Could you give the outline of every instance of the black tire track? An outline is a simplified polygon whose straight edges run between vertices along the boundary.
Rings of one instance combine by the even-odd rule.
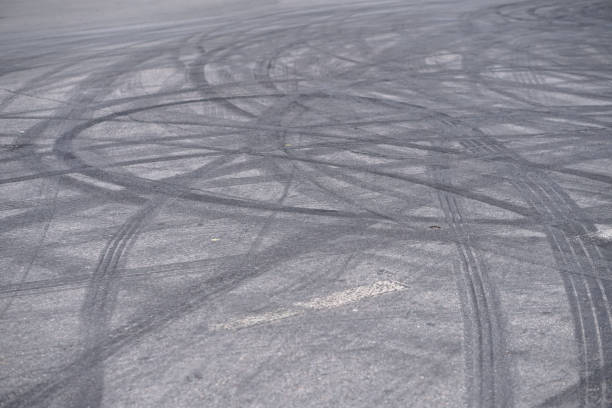
[[[607,157],[606,148],[592,155],[592,147],[566,161],[546,165],[530,161],[493,139],[451,121],[470,111],[462,121],[478,123],[476,103],[453,112],[460,105],[442,81],[487,87],[519,104],[532,123],[551,112],[545,105],[508,91],[514,83],[521,92],[559,90],[543,82],[536,64],[520,60],[512,67],[528,69],[509,80],[489,80],[478,74],[487,61],[468,66],[467,78],[458,78],[465,70],[445,68],[443,63],[426,63],[422,60],[436,50],[461,49],[462,40],[449,41],[449,33],[464,33],[451,23],[442,25],[403,21],[414,5],[394,3],[323,7],[319,10],[287,12],[240,20],[240,27],[220,24],[207,34],[193,34],[202,28],[191,24],[177,30],[145,30],[137,35],[139,41],[119,51],[117,64],[108,64],[74,88],[70,102],[54,119],[75,120],[77,125],[52,125],[53,119],[31,129],[24,141],[50,130],[58,135],[52,154],[31,155],[24,163],[33,173],[0,180],[4,186],[43,177],[56,178],[82,196],[83,203],[66,200],[75,209],[111,201],[133,205],[136,213],[121,226],[104,249],[88,285],[82,311],[83,343],[73,362],[54,371],[55,376],[0,401],[0,406],[44,406],[60,397],[65,406],[102,405],[105,360],[126,351],[142,338],[201,308],[286,259],[337,244],[341,254],[368,249],[367,239],[352,238],[365,227],[383,222],[395,225],[387,233],[367,231],[385,242],[408,238],[456,245],[458,255],[457,280],[465,319],[468,405],[478,407],[512,407],[514,386],[506,347],[503,314],[495,283],[470,224],[495,222],[466,217],[471,199],[522,215],[519,221],[494,220],[501,226],[533,224],[545,230],[564,282],[574,319],[582,366],[581,381],[545,402],[546,406],[606,407],[610,397],[610,256],[591,236],[597,232],[592,216],[577,205],[549,175],[552,171],[610,184],[611,176],[565,167],[578,161]],[[179,290],[174,298],[133,315],[127,324],[113,328],[110,324],[125,269],[121,261],[155,212],[170,200],[180,201],[184,211],[261,223],[263,227],[244,257],[218,260],[219,273],[202,281],[200,286]],[[489,180],[455,183],[447,176],[445,160],[452,155],[451,162],[475,160],[512,169],[507,177],[528,205],[520,205],[475,191]],[[402,216],[384,198],[410,201],[405,207],[417,208],[428,200],[409,200],[410,186],[435,193],[452,237],[436,238],[431,233],[419,238],[412,223],[425,223],[425,217]],[[507,21],[517,9],[524,30],[535,22],[566,28],[567,12],[578,12],[581,24],[592,21],[593,9],[561,6],[562,12],[523,2],[506,7],[486,9],[479,24],[491,24],[491,10],[503,10],[495,17]],[[143,96],[103,96],[139,70],[167,65],[185,74],[185,83],[147,95],[143,85],[127,88],[129,92],[145,91]],[[214,163],[205,174],[198,170],[173,178],[157,180],[134,176],[128,165],[210,157]],[[162,135],[143,136],[131,143],[108,137],[102,144],[76,148],[90,140],[77,140],[96,125],[122,123],[160,126]],[[258,200],[211,193],[194,186],[200,182],[217,187],[252,184],[270,180],[285,186],[280,200]],[[319,197],[345,202],[358,211],[331,210],[285,205],[286,195],[301,182],[313,184]],[[111,156],[130,146],[162,146],[168,149],[207,149],[205,153],[191,152],[115,161]],[[286,241],[265,249],[262,243],[269,233],[288,227],[274,221],[280,214],[299,230]],[[381,204],[364,201],[334,187],[336,179],[380,194]],[[366,41],[367,35],[400,33],[398,42],[381,51]],[[60,285],[84,285],[82,275],[73,280],[53,279],[32,283],[27,289],[44,290]],[[282,78],[272,76],[282,56],[296,51],[298,64]],[[219,106],[237,116],[228,119],[194,113],[196,105]],[[496,47],[506,44],[512,49],[499,57],[523,52],[524,38],[506,42],[472,34]],[[206,63],[224,64],[222,81],[212,84],[203,71]],[[578,119],[583,115],[603,115],[604,108],[567,108],[561,113]],[[520,109],[490,110],[482,123],[496,115],[520,123]],[[426,152],[427,158],[392,153],[391,148],[378,146],[377,142]],[[0,222],[7,230],[43,211],[33,210]],[[325,153],[353,153],[369,159],[364,162],[325,158]],[[402,172],[410,164],[432,169],[429,177]],[[561,79],[568,66],[549,57],[545,61]],[[249,169],[262,174],[233,180],[214,180]],[[254,78],[241,78],[243,62],[255,62]],[[289,137],[313,141],[296,149],[284,146]],[[392,101],[384,93],[416,98],[419,104]],[[566,93],[579,97],[610,96],[594,91],[574,91]],[[99,186],[95,180],[122,187],[117,193]],[[96,166],[88,159],[96,154],[110,159]],[[139,51],[149,35],[161,42]],[[79,181],[69,176],[76,173],[95,179],[93,183]],[[43,81],[29,85],[28,93],[49,86]],[[182,52],[191,53],[191,63],[177,63]],[[479,53],[474,44],[463,58],[468,61]],[[83,45],[82,41],[64,38],[62,46]],[[386,182],[409,187],[405,193],[393,190]],[[203,139],[217,132],[223,138],[202,144]],[[93,45],[106,46],[105,37],[92,37]],[[167,136],[183,126],[191,133]],[[247,148],[226,147],[236,139]],[[0,288],[0,293],[15,293],[11,285]],[[447,105],[448,115],[438,112],[438,104]],[[47,79],[67,79],[71,71]],[[413,125],[417,130],[404,132],[401,125]],[[369,160],[393,160],[384,164],[371,164]],[[201,125],[202,141],[192,128]],[[2,164],[23,161],[16,155]],[[451,146],[456,141],[463,141],[463,150]],[[537,50],[524,53],[536,59]],[[51,54],[37,55],[41,62]],[[301,226],[305,219],[316,225]],[[435,95],[428,100],[428,86]],[[26,118],[29,112],[12,115]],[[606,125],[605,119],[590,122]],[[321,241],[311,242],[311,233]]]
[[[479,408],[494,407],[514,407],[513,394],[513,381],[510,358],[505,339],[507,338],[501,303],[496,287],[490,276],[489,269],[481,254],[472,244],[474,238],[465,224],[457,196],[438,191],[437,196],[447,224],[456,240],[457,255],[459,260],[456,265],[458,290],[464,317],[464,350],[466,365],[466,406]],[[431,172],[434,179],[445,180],[447,176],[444,171],[434,168]]]
[[[559,268],[573,316],[579,356],[582,367],[580,375],[581,381],[576,393],[570,397],[578,404],[585,407],[608,407],[612,388],[611,377],[608,373],[612,356],[612,319],[610,298],[611,292],[609,260],[601,251],[596,244],[585,238],[596,232],[596,228],[584,213],[558,185],[545,174],[531,171],[521,178],[515,178],[514,185],[521,195],[543,219],[549,219],[548,223],[544,224],[544,228]],[[468,150],[477,155],[485,152],[513,156],[518,164],[522,159],[501,144],[481,135],[467,146]],[[515,171],[525,174],[524,169],[515,165]]]
[[[477,156],[489,155],[492,161],[506,161],[514,174],[512,185],[543,221],[542,225],[555,258],[574,320],[574,329],[580,364],[580,382],[571,388],[573,393],[565,392],[548,400],[545,406],[553,403],[565,406],[594,407],[609,408],[612,404],[612,372],[610,368],[612,361],[612,287],[610,283],[610,257],[589,237],[597,233],[597,228],[588,216],[562,188],[545,172],[549,169],[609,183],[607,176],[595,177],[573,169],[561,169],[551,166],[535,165],[493,138],[476,131],[474,139],[466,142],[466,149]],[[527,9],[531,2],[520,2],[504,6],[486,9],[468,17],[471,21],[490,19],[489,11],[493,10],[506,20],[500,29],[508,30],[518,22],[525,25],[525,29],[532,30],[533,35],[521,40],[529,41],[539,34],[534,25],[543,23],[542,18],[535,11],[540,5]],[[463,55],[470,64],[471,74],[475,81],[497,92],[520,102],[542,107],[547,106],[505,91],[509,85],[503,81],[481,80],[479,67],[489,63],[476,56]],[[527,77],[514,79],[520,82],[535,83],[537,89],[568,93],[563,87],[542,85],[534,64],[526,61]],[[547,24],[560,25],[555,29],[565,29],[564,23],[556,18],[544,18]],[[587,93],[578,93],[572,90],[570,95],[595,96]],[[553,10],[560,10],[568,5],[555,4]],[[524,49],[518,49],[515,54],[524,56]],[[514,10],[511,18],[504,10]],[[509,18],[515,21],[506,24]],[[531,59],[542,57],[531,55]],[[573,18],[569,24],[576,23]]]

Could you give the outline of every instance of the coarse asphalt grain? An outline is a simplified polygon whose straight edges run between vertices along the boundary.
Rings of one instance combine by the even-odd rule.
[[[609,0],[451,1],[290,2],[239,2],[212,15],[177,6],[172,19],[135,23],[119,19],[106,26],[18,27],[0,30],[0,378],[0,408],[205,407],[339,407],[612,408],[612,4]]]

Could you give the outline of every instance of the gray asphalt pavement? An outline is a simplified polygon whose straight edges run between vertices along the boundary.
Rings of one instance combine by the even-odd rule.
[[[266,1],[166,4],[157,15],[151,2],[134,3],[128,13],[115,1],[102,10],[50,2],[33,17],[34,4],[2,1],[0,18],[0,407],[100,408],[105,407],[469,407],[480,408],[556,407],[612,408],[612,3],[608,0],[478,0],[327,2]]]

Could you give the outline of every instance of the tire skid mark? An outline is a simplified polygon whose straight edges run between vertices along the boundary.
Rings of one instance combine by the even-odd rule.
[[[467,405],[475,407],[513,407],[513,402],[510,363],[504,339],[505,333],[500,301],[486,265],[481,256],[470,243],[470,232],[464,224],[457,198],[444,192],[437,191],[437,196],[446,221],[457,240],[457,254],[459,258],[457,281],[464,316],[467,396]],[[446,176],[440,171],[435,169],[431,171],[436,179],[442,179]]]
[[[100,363],[100,351],[95,347],[105,336],[108,331],[116,294],[116,273],[120,257],[133,241],[141,223],[151,212],[149,207],[145,207],[145,211],[140,212],[123,226],[107,245],[91,278],[81,313],[84,331],[83,346],[86,350],[94,350],[85,358],[86,364],[75,371],[74,381],[61,384],[56,383],[52,387],[35,392],[36,398],[32,401],[13,400],[8,406],[31,406],[30,402],[35,405],[46,404],[49,398],[59,391],[64,399],[64,406],[81,407],[85,401],[91,408],[100,407],[104,386],[104,367]],[[119,75],[119,67],[122,73],[128,72],[136,66],[151,58],[149,53],[145,52],[128,58],[108,68],[102,73],[93,73],[80,83],[81,89],[95,85],[101,88],[107,88],[116,79],[108,75],[109,71]],[[81,94],[73,90],[75,103],[67,106],[79,105],[77,109],[73,108],[66,114],[80,116],[95,99],[100,98],[100,94],[85,92]],[[48,126],[50,122],[44,122],[35,129],[30,129],[28,134],[34,137]]]
[[[155,204],[150,204],[141,209],[126,222],[108,242],[89,281],[84,300],[81,313],[81,321],[84,331],[83,349],[93,351],[89,357],[93,369],[83,370],[78,374],[76,383],[70,384],[71,388],[62,391],[70,395],[72,386],[76,395],[72,396],[70,406],[77,407],[87,406],[92,408],[101,406],[104,387],[104,367],[100,352],[95,346],[105,338],[110,328],[110,322],[115,305],[118,288],[118,273],[120,260],[137,236],[147,219],[154,215]]]
[[[85,162],[72,152],[72,143],[81,131],[103,122],[107,119],[128,115],[135,112],[149,109],[151,108],[135,108],[123,112],[113,113],[77,126],[57,139],[54,149],[56,156],[72,168],[84,168],[80,172],[94,178],[98,178],[102,181],[119,184],[130,189],[147,193],[154,191],[165,191],[175,195],[177,190],[153,181],[109,173]],[[337,163],[305,157],[292,156],[290,160],[298,160],[311,163],[329,165],[333,167],[343,167],[348,169],[362,171],[372,174],[398,179],[464,196],[523,215],[532,215],[531,210],[487,196],[447,184],[428,180],[423,178],[414,177],[376,170],[375,168],[364,168],[360,166],[342,165]],[[200,194],[183,190],[181,195],[185,198],[231,206],[243,206],[249,208],[258,208],[272,210],[282,210],[282,206],[266,203],[215,196],[208,194]],[[340,211],[317,209],[304,209],[297,207],[286,207],[288,212],[299,212],[317,215],[347,216]],[[176,102],[172,105],[189,103],[187,102]]]
[[[610,177],[559,167],[565,165],[562,159],[552,165],[534,165],[492,138],[481,135],[481,140],[486,147],[471,147],[472,151],[482,155],[497,154],[511,158],[508,162],[517,175],[513,183],[515,188],[545,222],[544,228],[563,282],[573,319],[578,354],[580,382],[560,394],[549,399],[543,406],[555,406],[568,403],[572,406],[608,408],[612,402],[612,376],[610,368],[612,356],[612,315],[610,309],[610,268],[609,257],[602,253],[597,244],[583,238],[597,229],[582,209],[544,172],[550,170],[586,178],[605,183],[610,183]],[[522,104],[537,106],[536,111],[551,110],[550,106],[556,104],[548,98],[553,94],[543,93],[539,101],[526,99],[525,93],[505,92],[510,86],[523,87],[530,83],[527,96],[531,95],[531,90],[560,92],[571,97],[603,96],[568,89],[562,85],[554,86],[543,83],[541,66],[553,67],[561,74],[572,72],[570,65],[560,62],[565,60],[537,55],[538,48],[526,50],[524,44],[543,34],[536,29],[518,40],[512,39],[508,45],[516,48],[513,54],[525,57],[517,64],[515,60],[508,63],[518,66],[509,70],[513,76],[512,80],[490,80],[478,65],[507,63],[505,55],[495,61],[487,61],[486,49],[481,56],[467,56],[470,66],[472,79],[485,87]],[[517,2],[509,5],[487,8],[468,16],[467,23],[473,26],[475,21],[490,19],[490,11],[503,17],[499,30],[507,30],[522,23],[527,31],[543,21],[535,11],[539,6],[534,7],[520,18],[529,2]],[[578,116],[578,112],[597,111],[591,107],[569,106],[554,108],[558,115],[569,114]],[[579,157],[572,156],[569,163],[598,157],[597,153],[588,152]],[[573,75],[581,75],[584,83],[589,80],[597,82],[596,74],[585,71]],[[546,24],[556,25],[555,31],[563,28],[557,19],[546,19]],[[556,3],[554,9],[563,9],[569,2]],[[587,66],[589,62],[582,56],[579,64]],[[571,3],[584,10],[583,3]],[[595,23],[590,26],[597,30],[599,24]],[[580,17],[571,20],[582,22]]]
[[[576,401],[582,407],[601,407],[606,408],[612,392],[612,376],[605,373],[612,361],[612,314],[609,300],[611,294],[609,284],[610,271],[608,259],[603,257],[597,246],[583,239],[582,235],[595,230],[595,226],[584,217],[580,217],[581,223],[574,215],[583,213],[579,207],[549,178],[545,174],[532,172],[513,182],[515,187],[538,214],[544,218],[566,226],[562,229],[544,226],[564,283],[569,305],[573,315],[580,360],[582,367]],[[521,163],[521,159],[512,151],[483,135],[480,139],[481,148],[487,151],[516,157],[516,163]],[[471,150],[479,154],[478,146],[473,146]],[[574,238],[568,236],[568,229]]]
[[[153,307],[154,317],[139,312],[122,327],[94,326],[87,313],[110,320],[115,295],[125,272],[120,263],[142,229],[136,220],[139,212],[118,229],[101,256],[96,271],[99,279],[92,276],[82,317],[86,340],[83,351],[55,377],[9,399],[10,406],[45,405],[51,396],[71,392],[81,400],[99,406],[104,383],[104,360],[128,350],[136,341],[211,302],[252,278],[258,277],[289,256],[289,247],[305,244],[294,256],[328,250],[333,245],[352,256],[355,248],[340,242],[360,229],[387,221],[388,235],[377,231],[379,241],[417,237],[411,231],[401,235],[411,221],[424,222],[425,218],[389,217],[384,203],[374,211],[334,186],[335,179],[364,188],[408,201],[410,195],[389,191],[371,179],[397,181],[433,189],[454,237],[437,238],[426,231],[419,241],[451,243],[457,247],[457,282],[464,309],[467,336],[473,350],[467,350],[469,393],[475,407],[512,406],[511,385],[502,383],[511,363],[503,352],[503,317],[492,277],[462,209],[468,207],[468,198],[522,215],[521,221],[498,221],[502,225],[528,226],[533,221],[548,234],[566,288],[582,352],[584,370],[580,383],[545,403],[559,405],[583,392],[581,399],[601,408],[610,389],[604,387],[609,371],[606,341],[610,338],[609,263],[606,254],[587,236],[596,230],[587,213],[576,216],[576,206],[559,186],[551,184],[544,171],[555,171],[610,184],[612,177],[561,167],[575,163],[562,160],[550,165],[535,163],[507,154],[503,144],[480,143],[481,135],[465,140],[464,148],[488,165],[501,161],[516,170],[514,186],[529,205],[515,205],[475,190],[486,185],[474,180],[454,186],[440,166],[433,172],[434,182],[419,175],[398,175],[410,161],[398,155],[396,163],[381,165],[357,164],[321,157],[326,153],[354,153],[370,160],[394,158],[382,149],[368,149],[367,142],[387,141],[429,153],[435,160],[414,159],[412,164],[432,168],[442,163],[435,154],[454,154],[457,159],[471,160],[461,149],[422,146],[400,131],[392,138],[362,128],[444,120],[442,115],[420,106],[391,102],[384,96],[393,86],[414,87],[417,99],[432,81],[459,81],[459,71],[448,70],[441,64],[428,68],[421,60],[435,48],[460,46],[449,39],[447,30],[436,36],[417,22],[413,28],[400,21],[410,5],[395,4],[375,14],[380,3],[342,9],[327,6],[315,13],[292,12],[267,15],[263,18],[240,20],[240,29],[220,24],[211,34],[192,34],[199,26],[155,32],[154,39],[190,35],[185,42],[169,41],[151,46],[148,51],[170,52],[174,68],[182,52],[192,53],[184,68],[186,92],[200,91],[202,99],[173,101],[183,90],[163,89],[155,94],[95,101],[103,93],[97,89],[120,85],[125,75],[166,64],[154,57],[136,65],[104,67],[108,78],[86,78],[81,89],[92,88],[89,108],[101,114],[104,106],[121,109],[116,115],[93,119],[73,111],[63,117],[80,121],[68,130],[62,128],[53,152],[69,173],[54,173],[39,155],[30,157],[28,166],[40,177],[60,177],[63,184],[91,198],[124,201],[129,197],[140,211],[168,199],[180,200],[181,209],[216,218],[246,219],[264,225],[246,255],[238,260],[218,260],[224,270],[166,304]],[[86,151],[76,150],[71,141],[93,125],[123,121],[133,126],[155,124],[165,133],[193,125],[202,127],[205,138],[210,128],[234,131],[254,145],[272,143],[282,151],[215,148],[213,153],[185,153],[181,159],[216,156],[218,168],[179,185],[173,180],[151,180],[126,174],[129,161],[112,161],[113,150],[130,146],[108,137],[110,163],[117,172],[105,165],[89,166]],[[274,203],[209,193],[189,186],[190,181],[205,181],[253,169],[263,175],[233,181],[242,186],[270,181],[284,185],[281,200]],[[302,181],[312,183],[326,197],[339,199],[364,211],[328,211],[283,205],[286,195]],[[321,236],[323,242],[310,242],[308,233],[317,229],[298,228],[300,233],[268,249],[262,244],[270,231],[287,228],[274,220],[294,213],[297,221],[314,214],[313,223],[334,225]],[[522,91],[538,92],[556,89],[544,82],[543,71],[521,60],[510,81],[480,81],[502,93],[513,83],[520,83]],[[276,117],[290,117],[300,103],[306,115],[320,119],[332,103],[341,106],[336,123],[284,123]],[[559,23],[547,8],[533,7],[524,11],[526,3],[505,7],[500,19],[511,18],[516,9],[524,14],[523,24],[540,21]],[[304,68],[291,79],[271,78],[280,56],[294,51],[305,53],[296,59]],[[237,116],[211,121],[187,110],[190,103],[212,106],[227,108]],[[364,40],[369,34],[401,32],[391,50],[382,52]],[[442,142],[464,138],[437,121],[419,141],[424,142],[441,132]],[[337,144],[282,148],[290,137],[332,139]],[[203,68],[206,63],[220,63],[227,74],[222,84],[209,83]],[[73,180],[70,171],[123,188],[114,195],[92,182]],[[242,61],[254,57],[257,71],[252,81],[239,78]],[[159,146],[180,149],[212,149],[196,142],[187,144],[158,140]],[[595,108],[566,109],[567,115],[596,114]],[[170,156],[161,155],[151,159],[132,159],[141,164],[169,161]],[[387,27],[377,27],[375,17],[396,16]],[[435,74],[404,75],[407,65],[410,70],[435,69]],[[346,47],[327,46],[328,38],[350,40]],[[260,28],[276,18],[286,19],[284,27]],[[561,78],[567,66],[547,58]],[[522,52],[523,40],[509,42],[512,52]],[[364,250],[368,241],[350,238],[351,243]],[[39,282],[41,287],[65,284],[61,281]],[[541,115],[547,112],[544,103],[533,103]],[[577,5],[583,20],[588,21],[587,9]],[[143,80],[127,91],[145,90]],[[574,158],[580,161],[594,157],[587,152]],[[423,39],[428,39],[427,47],[411,46]],[[363,98],[371,90],[379,91],[376,98]],[[504,94],[515,101],[522,99],[511,91]],[[263,92],[273,88],[282,91],[273,96]],[[590,96],[590,92],[567,92],[575,96]],[[400,116],[385,115],[390,108],[400,112]],[[519,114],[508,113],[508,120],[518,121]],[[95,45],[105,46],[104,37],[96,38]],[[149,33],[145,30],[139,37],[144,43]],[[295,85],[293,89],[281,88],[280,83]],[[264,266],[259,270],[249,270],[250,265]],[[464,107],[473,112],[479,105]],[[263,362],[263,370],[274,363]],[[126,46],[123,55],[134,51]],[[522,97],[524,106],[532,101]],[[528,54],[537,57],[537,50]]]
[[[57,203],[59,191],[60,189],[56,186],[54,186],[55,190],[52,194],[50,207],[44,211],[39,212],[40,218],[37,217],[34,222],[38,222],[42,219],[44,223],[43,227],[37,242],[34,247],[33,252],[23,269],[19,282],[14,286],[16,289],[6,301],[2,308],[0,308],[0,322],[4,317],[4,316],[11,306],[20,288],[22,288],[27,281],[29,275],[34,263],[38,259],[41,250],[46,239],[50,227],[57,212]],[[0,229],[0,231],[4,231],[4,229]]]
[[[320,240],[305,243],[302,236],[298,234],[276,246],[252,254],[250,267],[244,266],[244,257],[234,257],[224,270],[202,281],[200,285],[191,286],[174,296],[168,298],[173,300],[157,306],[143,314],[135,316],[126,323],[108,331],[107,335],[95,342],[92,348],[84,350],[72,362],[58,370],[51,379],[12,396],[4,396],[3,406],[12,408],[21,407],[46,406],[48,400],[76,382],[89,370],[97,370],[97,366],[111,357],[123,352],[136,342],[146,336],[162,329],[178,319],[202,308],[206,303],[219,298],[239,285],[264,273],[279,261],[274,255],[285,254],[288,248],[295,248],[300,242],[299,251],[293,250],[292,255],[297,256],[311,251],[315,248],[327,246],[327,242],[342,236],[355,227],[338,224],[339,228],[332,228],[328,225],[318,227]]]

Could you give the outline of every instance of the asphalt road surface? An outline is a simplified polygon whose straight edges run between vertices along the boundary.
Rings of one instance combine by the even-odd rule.
[[[91,20],[59,16],[51,6],[35,18],[12,13],[5,0],[0,14],[0,126],[0,407],[98,408],[103,407],[543,407],[612,407],[612,3],[608,0],[534,0],[508,3],[500,0],[324,2],[250,2],[192,7],[173,6],[157,17],[140,19],[116,9]]]

